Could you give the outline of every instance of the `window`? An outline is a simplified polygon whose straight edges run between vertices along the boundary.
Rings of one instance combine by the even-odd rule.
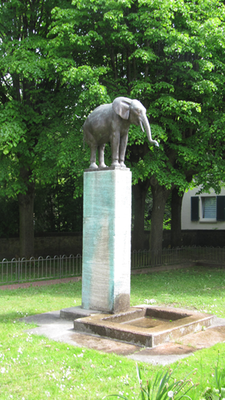
[[[212,197],[201,197],[201,219],[217,220],[216,219],[216,196]]]
[[[191,197],[191,221],[211,222],[218,221],[225,221],[225,196],[220,195],[222,196],[197,196]]]

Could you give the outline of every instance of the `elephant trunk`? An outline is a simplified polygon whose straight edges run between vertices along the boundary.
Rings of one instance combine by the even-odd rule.
[[[140,118],[140,125],[143,132],[144,132],[144,127],[149,141],[149,142],[156,145],[156,146],[160,146],[159,145],[157,141],[152,139],[151,132],[150,123],[149,125],[148,119],[146,115],[143,115],[142,117],[142,121]]]

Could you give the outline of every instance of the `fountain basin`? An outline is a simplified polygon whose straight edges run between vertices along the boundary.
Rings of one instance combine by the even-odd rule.
[[[172,342],[187,334],[200,331],[206,328],[212,324],[214,316],[209,314],[205,314],[197,312],[169,307],[159,307],[143,305],[130,308],[127,312],[115,314],[97,314],[82,318],[79,318],[74,321],[74,329],[77,331],[97,335],[147,347],[154,347],[166,342]]]

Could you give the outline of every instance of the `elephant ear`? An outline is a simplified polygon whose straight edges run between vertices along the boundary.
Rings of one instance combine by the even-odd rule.
[[[112,107],[115,113],[119,115],[122,118],[127,120],[129,118],[130,112],[130,105],[132,101],[131,99],[124,97],[119,97],[113,100]]]

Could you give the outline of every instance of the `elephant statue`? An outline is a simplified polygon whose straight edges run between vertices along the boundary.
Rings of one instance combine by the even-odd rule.
[[[96,163],[96,152],[98,148],[99,164],[99,168],[105,168],[104,155],[105,144],[109,141],[111,145],[112,161],[111,167],[126,167],[124,163],[128,137],[128,133],[130,124],[140,125],[143,132],[145,128],[149,142],[159,146],[158,142],[156,140],[152,140],[150,126],[146,114],[146,110],[140,101],[131,99],[124,97],[116,97],[112,103],[99,106],[88,116],[83,126],[84,140],[87,143],[91,150],[90,165],[89,169],[97,169],[98,167]]]

